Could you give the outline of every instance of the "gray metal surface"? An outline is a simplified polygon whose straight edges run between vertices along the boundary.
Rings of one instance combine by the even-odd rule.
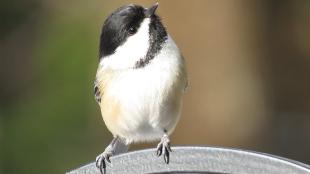
[[[196,174],[200,173],[217,174],[221,173],[240,174],[310,174],[310,166],[299,162],[267,154],[260,153],[235,149],[220,148],[212,147],[174,147],[170,157],[170,162],[167,166],[164,162],[163,158],[155,156],[155,149],[149,149],[122,154],[111,158],[111,164],[108,164],[107,169],[107,174],[129,174],[152,173],[164,173],[166,174],[171,173],[175,174],[180,173],[185,174]],[[95,167],[94,163],[92,163],[67,173],[70,174],[100,174],[99,170]]]

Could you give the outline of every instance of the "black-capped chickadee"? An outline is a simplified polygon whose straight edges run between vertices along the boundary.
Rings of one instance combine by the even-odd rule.
[[[95,97],[101,109],[103,119],[107,127],[114,136],[112,141],[102,154],[98,155],[96,159],[96,165],[100,170],[101,174],[105,172],[106,165],[106,161],[110,162],[109,157],[116,154],[127,152],[129,144],[137,142],[161,140],[157,147],[157,155],[159,156],[163,154],[165,162],[169,164],[170,141],[168,136],[174,129],[180,117],[182,95],[187,85],[187,78],[185,62],[178,48],[173,40],[167,32],[160,19],[155,13],[159,3],[157,3],[149,8],[144,8],[138,5],[127,5],[119,8],[110,15],[104,23],[100,39],[99,64],[96,76],[95,85]]]

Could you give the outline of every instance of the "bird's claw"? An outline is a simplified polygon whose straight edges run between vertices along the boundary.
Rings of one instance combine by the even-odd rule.
[[[111,163],[110,158],[112,155],[112,153],[106,152],[106,151],[102,153],[96,157],[96,166],[100,171],[101,174],[105,174],[106,172],[106,161],[110,163]]]
[[[170,152],[172,152],[170,145],[170,141],[167,135],[164,135],[161,140],[157,147],[157,151],[156,152],[157,156],[161,156],[163,153],[164,160],[167,165],[169,162],[169,158]]]

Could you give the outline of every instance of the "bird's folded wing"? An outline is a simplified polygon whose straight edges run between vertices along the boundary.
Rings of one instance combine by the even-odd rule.
[[[187,73],[186,66],[185,67],[186,63],[183,54],[182,56],[181,54],[183,63],[182,66],[184,66],[180,69],[182,69],[182,73],[184,74],[180,75],[184,78],[185,85],[184,86],[183,92],[184,91],[185,93],[188,88],[188,84],[189,85]]]
[[[99,87],[99,83],[98,85],[97,78],[94,83],[94,93],[95,99],[99,104],[101,101],[101,93]]]

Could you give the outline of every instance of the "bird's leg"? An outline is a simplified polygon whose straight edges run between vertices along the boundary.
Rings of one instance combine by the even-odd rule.
[[[161,156],[163,154],[164,159],[165,163],[169,164],[169,156],[170,152],[172,152],[170,145],[170,141],[168,135],[165,130],[165,132],[164,135],[162,137],[160,142],[157,146],[157,156]]]
[[[106,161],[110,163],[111,162],[110,159],[111,156],[127,152],[129,147],[128,144],[124,143],[126,142],[120,138],[116,136],[117,137],[114,137],[112,141],[104,151],[103,153],[102,153],[96,157],[96,167],[100,169],[101,174],[104,174],[106,170]]]

